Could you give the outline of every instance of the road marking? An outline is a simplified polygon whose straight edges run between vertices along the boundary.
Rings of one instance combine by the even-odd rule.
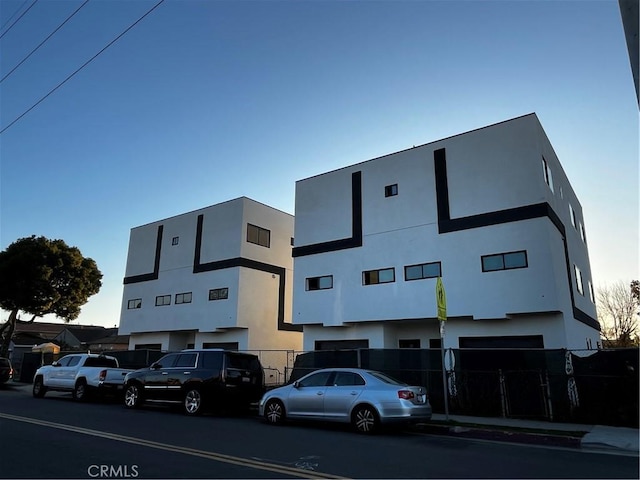
[[[194,456],[225,463],[299,477],[299,478],[347,479],[345,477],[314,471],[312,473],[308,470],[290,467],[218,453],[161,443],[135,437],[131,437],[107,432],[103,432],[74,426],[8,414],[0,413],[0,418],[73,432],[116,441]]]

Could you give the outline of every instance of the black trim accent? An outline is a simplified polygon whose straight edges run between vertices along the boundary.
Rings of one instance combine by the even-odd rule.
[[[200,264],[204,215],[200,214],[197,218],[196,236],[193,271],[194,274],[230,268],[242,267],[269,273],[279,276],[278,310],[277,325],[277,329],[281,331],[290,331],[303,332],[302,325],[295,325],[284,322],[286,271],[284,267],[269,264],[241,257],[228,259]]]
[[[446,152],[444,148],[434,151],[434,165],[436,196],[438,219],[438,230],[440,234],[448,233],[470,229],[539,218],[547,217],[561,234],[564,246],[566,268],[574,319],[579,321],[599,331],[601,327],[598,321],[576,307],[573,286],[569,253],[565,227],[563,223],[550,204],[546,202],[508,209],[452,219],[450,215],[450,211],[446,162]]]
[[[307,245],[292,248],[292,257],[298,257],[347,249],[361,247],[363,243],[362,220],[362,184],[361,171],[352,172],[352,233],[351,237],[330,241]]]
[[[161,251],[163,232],[163,225],[159,225],[157,231],[156,248],[155,253],[154,268],[153,272],[145,274],[137,275],[133,276],[125,277],[123,283],[128,284],[150,281],[158,279],[160,262]]]

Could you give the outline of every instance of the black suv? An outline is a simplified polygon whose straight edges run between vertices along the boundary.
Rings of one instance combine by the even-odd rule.
[[[169,353],[147,368],[137,370],[126,375],[124,403],[127,408],[135,408],[146,402],[182,403],[186,415],[197,415],[206,407],[220,408],[229,407],[236,409],[247,409],[251,404],[259,401],[264,392],[264,371],[257,356],[249,354],[222,350],[206,349],[204,350],[186,350],[176,353]]]

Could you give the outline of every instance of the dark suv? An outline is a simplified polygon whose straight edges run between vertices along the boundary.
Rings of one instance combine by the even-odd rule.
[[[126,408],[136,408],[146,401],[173,404],[182,404],[186,414],[193,415],[200,414],[206,407],[221,408],[247,409],[251,404],[259,401],[265,391],[263,369],[257,356],[249,354],[223,350],[206,349],[202,350],[186,350],[176,353],[169,353],[147,368],[137,370],[126,375],[124,401]]]

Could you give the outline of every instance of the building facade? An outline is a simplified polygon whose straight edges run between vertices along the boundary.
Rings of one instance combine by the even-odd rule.
[[[131,229],[119,331],[119,335],[130,335],[129,349],[149,348],[173,351],[188,348],[225,348],[241,350],[300,350],[302,341],[301,327],[291,325],[290,313],[292,308],[292,258],[293,216],[245,197],[233,200]]]
[[[438,347],[441,342],[435,293],[436,277],[441,276],[446,291],[448,319],[445,330],[445,347],[597,348],[599,333],[582,208],[535,113],[298,181],[296,182],[293,311],[292,322],[304,328],[304,350],[363,347],[375,348]]]

